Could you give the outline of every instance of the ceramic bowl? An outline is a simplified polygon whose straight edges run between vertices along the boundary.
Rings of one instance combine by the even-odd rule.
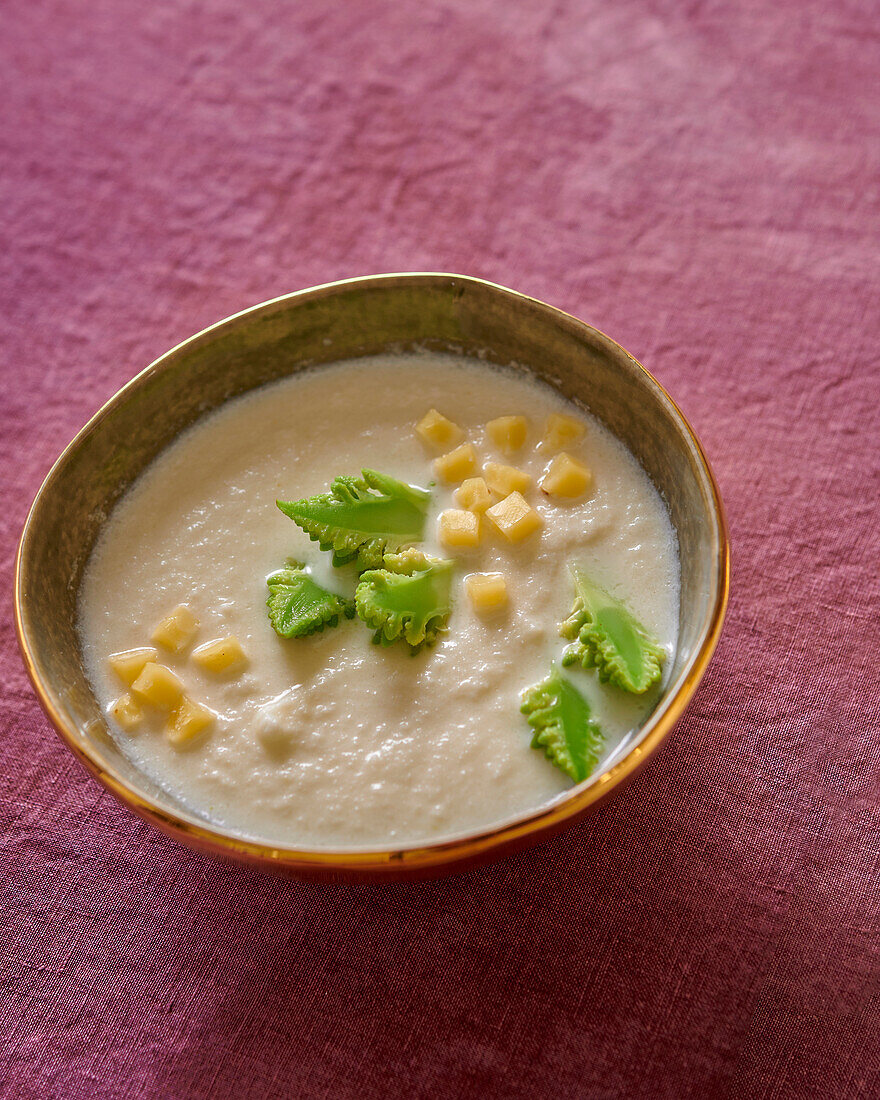
[[[125,805],[177,839],[205,852],[303,876],[337,879],[397,879],[452,872],[535,843],[589,814],[644,763],[670,733],[704,673],[721,630],[728,589],[728,546],[722,505],[714,478],[695,434],[669,395],[624,349],[596,329],[552,307],[500,286],[460,275],[421,273],[363,277],[312,288],[255,306],[218,323],[173,348],[126,385],[91,419],[58,459],[34,501],[20,543],[16,573],[16,620],[24,659],[42,705],[67,747]],[[300,850],[263,844],[214,827],[189,812],[134,767],[116,748],[84,671],[76,624],[76,603],[83,572],[101,527],[128,486],[185,428],[233,397],[318,363],[415,346],[477,354],[497,364],[520,363],[595,414],[633,452],[666,501],[679,539],[682,577],[679,642],[665,690],[641,731],[604,770],[550,805],[507,822],[439,843],[371,851]]]

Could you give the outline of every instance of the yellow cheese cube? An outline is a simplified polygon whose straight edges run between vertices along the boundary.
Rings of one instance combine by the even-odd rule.
[[[183,693],[183,686],[177,677],[165,666],[149,661],[132,685],[132,691],[140,698],[157,707],[170,710],[177,705]]]
[[[110,709],[111,716],[124,731],[131,732],[142,722],[144,716],[142,708],[127,692],[119,698]]]
[[[192,660],[203,669],[208,672],[217,674],[227,672],[235,672],[243,670],[248,665],[248,659],[240,643],[235,637],[230,635],[224,638],[219,638],[201,645],[192,652]]]
[[[496,612],[506,606],[508,598],[507,588],[505,578],[502,573],[472,573],[465,578],[465,585],[468,596],[475,611],[482,614]]]
[[[531,476],[524,471],[514,467],[498,463],[488,462],[485,467],[484,474],[486,482],[490,489],[502,496],[506,496],[515,491],[523,493],[530,487],[532,480]]]
[[[551,414],[546,421],[543,438],[538,447],[543,451],[558,451],[567,446],[574,444],[584,437],[586,429],[584,423],[573,417],[561,414]]]
[[[459,483],[477,473],[477,464],[478,466],[476,453],[471,443],[465,443],[446,454],[441,456],[434,460],[434,469],[441,478],[448,483]]]
[[[500,417],[487,422],[486,427],[487,433],[494,446],[504,453],[511,453],[521,448],[525,441],[528,423],[526,417],[520,415]]]
[[[482,477],[466,478],[454,494],[456,501],[464,508],[477,513],[484,512],[492,503],[494,498],[485,481]]]
[[[184,605],[179,605],[156,626],[151,637],[153,642],[166,648],[175,653],[179,652],[188,646],[195,636],[199,625],[198,620],[191,610]]]
[[[130,686],[140,674],[147,662],[156,660],[158,655],[155,649],[148,647],[142,647],[116,653],[107,658],[111,668],[122,681]]]
[[[432,408],[416,426],[415,430],[424,442],[438,448],[447,448],[460,442],[464,437],[464,433],[460,427],[449,420],[436,410]]]
[[[501,534],[511,542],[520,542],[542,526],[542,518],[528,503],[519,492],[514,491],[503,500],[488,509],[486,513]]]
[[[207,708],[184,696],[176,710],[172,714],[165,729],[166,736],[175,749],[185,746],[209,728],[215,721],[216,715]]]
[[[566,499],[572,499],[582,496],[592,484],[592,475],[590,469],[565,452],[560,452],[550,462],[540,484],[543,491],[549,495]]]
[[[474,512],[465,510],[450,509],[441,513],[439,520],[439,537],[442,544],[449,548],[462,549],[473,548],[479,545],[480,539],[480,516]]]

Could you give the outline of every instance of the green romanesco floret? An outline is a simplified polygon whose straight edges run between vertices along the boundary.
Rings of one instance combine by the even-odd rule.
[[[363,468],[362,477],[340,476],[333,481],[330,492],[294,502],[277,501],[277,506],[325,550],[333,551],[333,565],[342,565],[356,560],[360,569],[379,568],[384,554],[422,539],[430,495],[427,490],[409,485],[373,470]]]
[[[384,559],[384,568],[367,571],[361,576],[355,595],[357,612],[360,618],[375,631],[373,641],[388,646],[400,637],[415,653],[424,645],[430,646],[444,629],[451,610],[451,583],[453,563],[446,560],[430,558],[414,549],[397,554],[387,554]]]
[[[576,566],[570,566],[576,587],[576,598],[572,612],[560,627],[560,634],[574,643],[566,649],[562,663],[566,666],[579,663],[585,668],[596,667],[601,682],[609,682],[628,692],[641,695],[661,679],[662,667],[666,654],[659,642],[635,618],[625,606],[592,581]]]
[[[354,601],[340,596],[318,585],[308,573],[303,563],[290,559],[285,567],[271,574],[267,579],[269,594],[266,602],[270,621],[273,628],[283,638],[303,637],[324,630],[325,626],[335,627],[338,623],[340,614],[353,619],[355,612]]]
[[[523,691],[521,709],[534,733],[530,747],[543,750],[548,759],[577,783],[587,778],[595,767],[604,745],[604,737],[598,724],[592,719],[588,702],[554,664],[549,675],[545,680]]]

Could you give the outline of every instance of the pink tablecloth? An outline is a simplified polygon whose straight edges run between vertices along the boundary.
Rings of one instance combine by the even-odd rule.
[[[867,3],[470,0],[272,4],[7,1],[0,40],[5,90],[0,135],[2,454],[2,890],[0,1093],[4,1098],[327,1097],[866,1097],[880,1095],[878,716],[878,209],[880,202],[878,13]],[[131,818],[70,759],[36,705],[19,660],[7,609],[14,546],[32,496],[61,446],[119,385],[174,342],[236,309],[289,290],[352,274],[409,269],[462,270],[531,292],[611,332],[667,384],[701,433],[728,503],[735,561],[729,623],[711,670],[666,752],[605,811],[542,849],[456,879],[416,886],[334,888],[279,881],[199,858]]]

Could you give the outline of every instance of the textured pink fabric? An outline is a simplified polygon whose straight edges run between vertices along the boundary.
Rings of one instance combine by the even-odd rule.
[[[268,4],[5,1],[0,49],[5,90],[0,136],[2,464],[2,881],[0,1096],[7,1098],[322,1097],[871,1097],[880,1095],[878,577],[878,76],[877,10],[870,2],[598,0]],[[480,274],[546,299],[611,332],[667,384],[701,434],[726,497],[733,536],[733,592],[727,628],[709,674],[666,751],[600,815],[537,851],[454,879],[424,885],[342,888],[278,881],[199,858],[136,821],[72,762],[36,705],[19,661],[8,611],[14,546],[32,496],[55,455],[98,405],[157,354],[213,320],[279,293],[347,275],[413,268]]]

